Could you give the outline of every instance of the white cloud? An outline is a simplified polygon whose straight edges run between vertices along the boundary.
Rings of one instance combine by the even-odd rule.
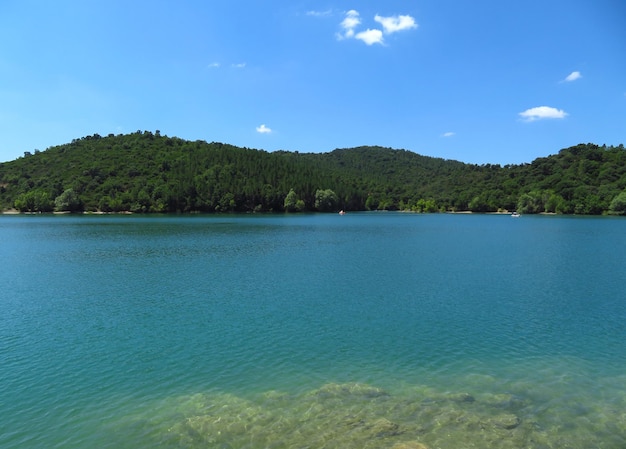
[[[374,20],[382,25],[385,33],[389,34],[400,31],[415,28],[418,26],[414,18],[408,15],[400,15],[387,17],[383,17],[379,15],[376,15]]]
[[[442,137],[451,137],[455,135],[455,133],[453,132],[446,132],[442,134]]]
[[[562,119],[568,115],[565,111],[551,107],[545,106],[541,106],[528,109],[520,113],[519,114],[522,119],[526,121],[532,121],[544,119]]]
[[[566,82],[571,82],[580,79],[582,76],[580,72],[579,71],[575,71],[570,74],[563,80]]]
[[[256,131],[259,133],[264,134],[268,134],[272,132],[272,129],[267,127],[265,124],[261,124],[260,126],[256,127]]]
[[[374,20],[382,25],[382,30],[369,28],[364,31],[357,32],[357,29],[362,22],[360,14],[355,10],[349,10],[340,24],[342,31],[336,34],[338,40],[349,39],[354,38],[360,40],[369,46],[376,44],[384,44],[384,34],[389,34],[413,28],[418,28],[414,18],[408,15],[400,15],[385,17],[379,15],[375,15]]]
[[[232,64],[232,67],[235,68],[244,68],[246,67],[246,63],[238,63],[236,64]]]
[[[354,29],[361,23],[360,14],[355,10],[351,10],[346,13],[346,17],[344,19],[341,23],[341,27],[344,29],[344,33],[339,35],[340,38],[349,38],[354,37],[355,33]]]
[[[368,29],[365,31],[357,33],[354,37],[364,42],[368,45],[372,45],[377,43],[382,44],[383,42],[383,31],[376,29]]]
[[[218,68],[220,67],[220,63],[218,62],[214,62],[208,65],[209,68]]]

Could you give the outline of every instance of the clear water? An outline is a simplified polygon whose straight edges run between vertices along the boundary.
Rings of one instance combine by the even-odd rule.
[[[478,215],[421,215],[394,213],[357,213],[344,215],[226,216],[0,216],[0,313],[0,448],[405,448],[626,448],[626,223],[623,219]]]

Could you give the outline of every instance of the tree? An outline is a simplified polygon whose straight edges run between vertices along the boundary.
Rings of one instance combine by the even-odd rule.
[[[83,207],[82,203],[80,199],[73,189],[66,189],[62,194],[55,198],[55,209],[58,211],[63,211],[74,212],[81,211]]]
[[[221,198],[218,205],[219,211],[224,212],[229,212],[234,210],[236,205],[234,194],[230,192],[226,192]]]
[[[53,210],[53,204],[49,197],[48,193],[39,189],[35,189],[19,195],[14,202],[14,207],[21,212],[49,212]]]
[[[534,190],[533,192],[522,194],[519,199],[517,205],[517,211],[524,214],[534,214],[538,213],[543,212],[544,208],[541,193]]]
[[[329,189],[322,190],[318,189],[315,194],[315,207],[318,211],[325,212],[336,211],[338,203],[338,198],[336,194],[333,190]]]
[[[284,207],[285,211],[290,212],[295,212],[296,210],[297,196],[294,190],[290,188],[290,190],[286,197],[285,198],[284,203]]]
[[[112,212],[113,210],[113,202],[112,198],[108,195],[105,195],[100,198],[98,205],[98,209],[102,212]]]
[[[368,210],[374,210],[378,208],[378,202],[374,196],[370,194],[369,196],[368,194],[365,204],[365,208]]]
[[[626,215],[626,190],[624,190],[615,197],[611,202],[609,208],[609,213],[616,215]]]
[[[476,196],[469,202],[468,207],[468,209],[473,212],[487,212],[489,211],[489,207],[483,197],[479,195],[480,196]]]
[[[565,201],[561,196],[552,192],[547,192],[544,196],[544,208],[545,212],[550,213],[563,213],[566,208]]]
[[[437,205],[433,199],[428,199],[428,200],[421,198],[416,202],[415,206],[412,207],[412,211],[422,213],[432,213],[438,211]]]

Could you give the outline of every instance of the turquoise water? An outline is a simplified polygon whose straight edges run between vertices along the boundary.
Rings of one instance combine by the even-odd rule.
[[[486,215],[423,215],[392,213],[358,213],[345,215],[197,216],[0,216],[0,283],[0,448],[395,448],[622,448],[626,446],[626,231],[626,221],[616,218],[546,217]]]

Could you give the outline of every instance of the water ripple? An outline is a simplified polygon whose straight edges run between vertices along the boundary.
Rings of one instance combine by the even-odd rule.
[[[356,214],[340,218],[322,215],[274,217],[19,217],[0,221],[7,260],[0,281],[12,288],[0,301],[3,311],[0,335],[0,413],[3,419],[0,448],[167,447],[269,447],[332,447],[331,439],[344,447],[388,447],[407,442],[435,447],[467,447],[468,442],[481,447],[623,447],[626,422],[624,327],[626,312],[620,280],[626,256],[615,249],[626,242],[617,221],[526,218],[513,226],[504,217],[389,214]],[[209,441],[214,430],[230,437]]]

